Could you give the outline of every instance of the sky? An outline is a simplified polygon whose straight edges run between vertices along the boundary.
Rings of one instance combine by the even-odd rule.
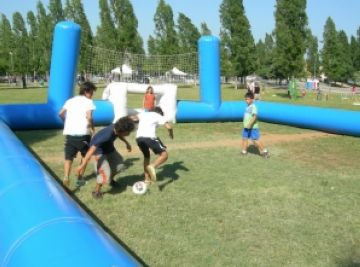
[[[307,11],[309,26],[315,36],[317,36],[319,41],[322,41],[322,36],[325,23],[328,17],[331,17],[335,23],[337,31],[344,30],[349,38],[356,35],[357,29],[360,29],[360,0],[307,0]],[[219,36],[220,26],[219,10],[222,0],[165,0],[166,3],[170,5],[173,11],[175,24],[180,11],[191,19],[192,23],[200,29],[200,23],[205,22],[211,30],[213,35]],[[271,33],[275,27],[274,14],[276,0],[243,0],[246,15],[250,23],[253,36],[256,42],[260,39],[264,39],[266,33]],[[144,40],[145,44],[149,36],[154,34],[154,24],[153,19],[159,0],[130,0],[133,6],[135,14],[138,20],[138,31]],[[26,20],[26,13],[31,10],[36,14],[36,4],[39,0],[0,0],[0,13],[4,13],[12,24],[12,16],[14,12],[20,12]],[[83,0],[84,9],[94,34],[99,23],[99,17],[98,0]],[[49,2],[48,0],[40,0],[47,8]]]

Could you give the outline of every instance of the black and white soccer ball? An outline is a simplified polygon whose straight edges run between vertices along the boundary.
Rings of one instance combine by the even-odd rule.
[[[136,195],[141,195],[146,193],[147,191],[147,185],[146,183],[142,181],[139,181],[135,183],[134,184],[132,188],[133,193],[138,194]]]

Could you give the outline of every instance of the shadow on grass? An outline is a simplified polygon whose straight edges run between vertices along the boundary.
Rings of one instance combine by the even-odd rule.
[[[249,154],[259,155],[260,157],[260,154],[259,149],[253,144],[251,144],[249,145],[247,150]]]
[[[177,172],[178,170],[189,171],[189,169],[183,165],[184,161],[179,161],[171,164],[168,164],[164,165],[160,168],[161,170],[158,174],[158,180],[160,184],[158,186],[160,191],[161,191],[167,186],[171,183],[179,179],[180,176]]]
[[[77,202],[84,211],[108,234],[122,247],[137,261],[141,264],[141,266],[147,267],[148,265],[129,247],[122,241],[112,232],[110,228],[109,228],[104,224],[102,220],[101,220],[89,209],[87,207],[74,193],[74,192],[68,189],[63,187],[61,178],[57,176],[45,162],[41,160],[38,156],[31,148],[27,146],[29,150],[33,155],[40,163],[42,166],[55,180],[73,200]],[[129,159],[130,163],[128,164],[132,164],[132,159]]]

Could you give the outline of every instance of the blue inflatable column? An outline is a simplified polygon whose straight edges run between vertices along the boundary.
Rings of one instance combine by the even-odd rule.
[[[80,38],[81,31],[79,25],[69,21],[64,21],[57,24],[54,31],[50,74],[50,78],[48,96],[48,105],[52,106],[56,114],[60,108],[61,108],[65,101],[73,96],[73,92],[77,70],[78,54],[79,56]]]
[[[109,266],[138,266],[142,265],[113,239],[88,215],[80,207],[69,195],[65,194],[61,187],[40,164],[3,121],[0,120],[0,235],[0,267],[34,266],[39,267],[56,267],[75,267],[84,266],[88,267]]]
[[[211,121],[216,120],[221,105],[220,74],[220,62],[219,39],[214,36],[203,36],[198,40],[199,54],[199,60],[200,92],[200,101],[179,101],[177,108],[177,122],[202,121]]]
[[[221,100],[220,67],[220,60],[219,39],[214,36],[204,36],[199,39],[198,43],[199,51],[199,64],[200,86],[200,98],[201,102],[206,103],[212,105],[216,110],[221,104]]]

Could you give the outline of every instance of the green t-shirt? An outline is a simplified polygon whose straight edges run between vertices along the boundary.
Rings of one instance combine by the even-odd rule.
[[[255,114],[257,116],[258,113],[257,108],[254,104],[253,102],[252,104],[248,105],[245,110],[244,114],[243,123],[244,127],[248,127],[247,126],[252,119]],[[258,128],[258,125],[257,120],[256,120],[252,128]]]

